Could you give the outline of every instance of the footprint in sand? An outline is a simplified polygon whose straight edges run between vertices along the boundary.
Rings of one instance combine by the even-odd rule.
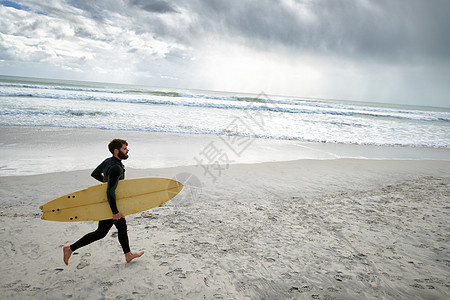
[[[175,276],[177,276],[179,278],[186,278],[186,274],[183,272],[182,268],[178,268],[176,269],[165,274],[165,275],[170,277]]]
[[[41,255],[39,248],[40,248],[38,244],[30,241],[30,242],[27,243],[20,246],[20,250],[22,253],[24,255],[31,259],[35,260],[39,258]]]
[[[90,263],[88,261],[84,260],[82,260],[77,266],[76,268],[78,269],[82,269],[90,265]]]
[[[3,285],[2,288],[7,289],[11,289],[17,292],[22,292],[28,290],[31,286],[30,284],[24,283],[20,280],[13,282],[9,284]]]
[[[0,252],[2,252],[5,254],[3,255],[10,258],[17,254],[16,249],[14,243],[13,243],[10,241],[5,241],[4,240],[3,245],[0,246]]]

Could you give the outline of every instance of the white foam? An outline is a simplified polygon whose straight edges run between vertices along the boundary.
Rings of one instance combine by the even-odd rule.
[[[192,92],[162,92],[150,90],[139,91],[123,89],[12,83],[2,83],[0,87],[1,108],[0,113],[0,125],[42,126],[113,129],[127,130],[222,135],[333,143],[369,145],[398,145],[402,146],[450,148],[450,113],[446,111],[438,111],[414,109],[403,107],[393,108],[358,105],[310,100],[311,99],[294,100],[284,97],[263,97],[259,99],[226,94]]]

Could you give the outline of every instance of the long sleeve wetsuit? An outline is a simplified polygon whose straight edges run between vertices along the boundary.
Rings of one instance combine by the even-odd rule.
[[[101,182],[107,182],[107,199],[111,208],[112,214],[116,214],[119,212],[117,208],[115,191],[118,184],[119,180],[124,179],[125,170],[123,165],[120,160],[114,157],[111,157],[104,160],[90,175]],[[114,224],[118,230],[118,238],[124,253],[130,252],[129,243],[127,232],[127,227],[125,217],[118,220],[111,219],[99,221],[98,227],[96,231],[87,234],[70,246],[71,250],[74,251],[95,241],[105,237]]]
[[[117,214],[119,212],[117,208],[116,201],[115,190],[120,179],[124,179],[125,170],[123,165],[120,160],[114,157],[111,157],[104,160],[91,174],[91,176],[99,181],[108,183],[107,188],[107,199],[111,208],[113,214]]]

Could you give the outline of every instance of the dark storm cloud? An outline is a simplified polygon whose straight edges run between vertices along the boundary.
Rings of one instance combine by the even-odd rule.
[[[131,6],[135,6],[149,12],[162,13],[162,14],[167,13],[174,13],[178,12],[169,2],[157,0],[156,1],[140,0],[130,0],[129,3]]]
[[[450,36],[447,31],[450,26],[450,1],[444,0],[423,1],[419,0],[384,0],[362,1],[339,0],[293,1],[289,6],[286,2],[276,3],[269,0],[247,1],[214,1],[185,2],[189,9],[196,17],[197,23],[195,29],[198,34],[205,36],[212,34],[226,38],[233,38],[253,47],[267,49],[280,46],[297,51],[303,51],[326,54],[330,54],[388,60],[393,58],[400,59],[407,57],[416,58],[430,56],[448,59],[450,51]]]

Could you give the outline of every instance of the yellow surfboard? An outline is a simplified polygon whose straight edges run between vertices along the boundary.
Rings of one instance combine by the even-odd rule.
[[[111,209],[107,200],[106,193],[107,183],[103,183],[69,194],[65,195],[48,202],[40,207],[43,213],[42,219],[47,220],[64,222],[87,221],[91,220],[96,221],[101,220],[112,219],[112,214]],[[116,202],[118,210],[125,215],[129,215],[147,210],[161,205],[176,196],[182,190],[183,186],[179,181],[166,178],[138,178],[130,179],[120,180],[116,189]]]

